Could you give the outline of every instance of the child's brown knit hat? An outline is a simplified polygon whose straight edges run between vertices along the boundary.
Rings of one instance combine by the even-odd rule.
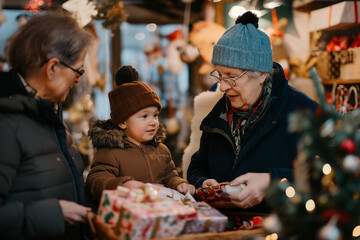
[[[159,98],[157,94],[149,87],[145,84],[139,81],[134,81],[129,83],[125,83],[117,87],[113,90],[109,92],[108,96],[110,104],[111,112],[111,118],[112,122],[116,125],[123,122],[129,118],[130,116],[144,108],[152,106],[157,106],[160,112],[161,108],[161,103]]]

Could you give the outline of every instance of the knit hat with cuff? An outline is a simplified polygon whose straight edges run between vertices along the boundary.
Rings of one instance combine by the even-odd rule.
[[[258,17],[252,12],[248,11],[236,19],[236,24],[227,30],[224,33],[215,45],[213,49],[212,64],[225,66],[235,68],[258,71],[261,72],[271,72],[273,65],[273,58],[270,40],[268,36],[262,31],[258,29]]]
[[[147,107],[154,106],[158,107],[159,111],[161,111],[161,102],[158,96],[150,87],[143,83],[139,81],[131,81],[127,79],[123,81],[124,83],[109,92],[108,96],[110,105],[111,113],[111,118],[112,122],[116,125],[125,121],[132,115],[137,112]],[[136,74],[130,76],[137,76]],[[136,78],[132,80],[137,80]],[[128,67],[132,66],[125,66]]]

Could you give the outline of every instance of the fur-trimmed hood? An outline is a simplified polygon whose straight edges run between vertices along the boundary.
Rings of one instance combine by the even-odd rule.
[[[97,148],[127,148],[127,142],[124,138],[126,133],[121,129],[113,124],[111,120],[98,120],[92,119],[89,124],[89,130],[88,135],[90,138],[94,147]],[[166,129],[163,123],[160,123],[158,132],[156,133],[154,137],[150,142],[152,144],[156,146],[160,143],[164,142],[166,138]]]

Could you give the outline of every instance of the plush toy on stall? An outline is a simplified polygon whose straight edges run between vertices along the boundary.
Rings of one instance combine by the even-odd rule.
[[[181,54],[182,50],[186,43],[183,32],[179,29],[165,36],[165,38],[169,40],[169,43],[166,49],[167,65],[167,69],[169,72],[169,89],[170,95],[168,104],[169,112],[169,118],[166,122],[167,134],[173,135],[177,133],[180,127],[178,122],[175,117],[174,101],[173,96],[174,92],[174,88],[176,84],[176,79],[177,75],[181,72],[184,66],[184,63],[181,58]]]
[[[163,54],[162,48],[160,42],[160,40],[157,34],[155,34],[155,40],[144,45],[143,50],[145,54],[147,57],[147,61],[149,65],[154,65],[158,60],[162,58]]]
[[[198,50],[201,57],[204,61],[203,65],[199,68],[199,73],[204,75],[209,73],[213,68],[211,61],[212,54],[213,50],[213,47],[218,40],[225,31],[225,27],[213,22],[207,21],[201,21],[194,23],[193,28],[190,34],[190,41],[193,45],[197,47]]]
[[[273,16],[273,21],[274,27],[268,27],[265,31],[269,37],[270,38],[273,54],[273,60],[281,65],[284,71],[285,75],[286,78],[289,79],[289,70],[288,55],[285,47],[283,41],[283,36],[285,27],[288,25],[288,20],[285,18],[281,18],[278,22],[277,19],[277,15]]]
[[[182,31],[178,29],[171,33],[165,36],[165,38],[169,40],[169,43],[167,47],[166,52],[168,68],[169,72],[173,74],[177,74],[180,73],[183,68],[184,63],[183,62],[180,56],[183,48],[186,44],[183,33]]]

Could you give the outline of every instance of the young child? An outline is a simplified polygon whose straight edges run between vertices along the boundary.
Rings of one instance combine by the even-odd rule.
[[[135,69],[130,66],[122,66],[116,75],[116,82],[118,86],[108,94],[111,111],[111,119],[94,121],[90,123],[89,135],[92,141],[93,145],[97,150],[89,173],[86,182],[86,187],[91,196],[94,203],[98,205],[103,189],[114,189],[119,185],[130,188],[136,188],[146,183],[160,184],[183,193],[189,192],[194,195],[195,187],[179,176],[177,172],[169,150],[163,143],[166,135],[166,131],[164,125],[160,124],[158,118],[161,107],[161,103],[159,97],[152,89],[142,82],[138,81],[138,75]]]

